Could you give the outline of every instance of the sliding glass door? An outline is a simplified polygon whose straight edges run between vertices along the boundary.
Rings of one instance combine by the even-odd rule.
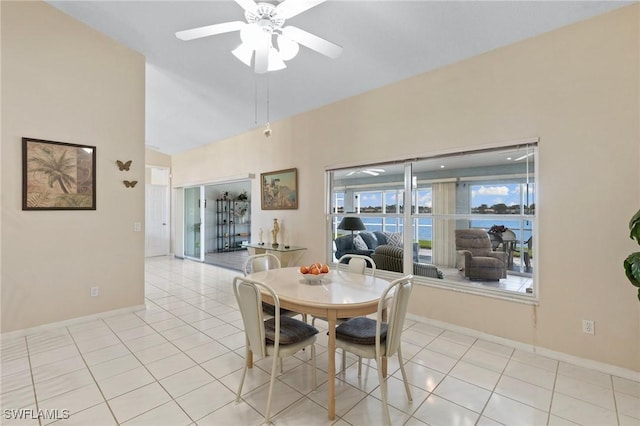
[[[202,249],[203,234],[205,230],[203,224],[204,209],[202,200],[204,200],[204,187],[199,186],[185,189],[184,208],[185,215],[184,220],[184,253],[185,257],[202,261],[204,260],[204,252]]]

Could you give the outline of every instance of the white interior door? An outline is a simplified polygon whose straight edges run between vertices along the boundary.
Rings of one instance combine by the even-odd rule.
[[[145,257],[157,256],[170,254],[170,237],[168,187],[159,185],[146,185],[146,222],[145,226],[146,232]]]

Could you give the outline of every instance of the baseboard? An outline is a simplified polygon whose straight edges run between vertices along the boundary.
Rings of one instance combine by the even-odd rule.
[[[570,363],[582,367],[634,381],[640,381],[640,372],[580,357],[517,341],[500,337],[468,328],[407,313],[407,318],[422,323],[445,329],[451,331],[479,338],[495,343],[500,344],[560,361]]]
[[[107,311],[99,313],[46,324],[30,328],[12,331],[0,334],[0,340],[8,339],[35,334],[53,329],[82,323],[93,320],[105,318],[145,309],[146,305],[143,304],[134,306]]]

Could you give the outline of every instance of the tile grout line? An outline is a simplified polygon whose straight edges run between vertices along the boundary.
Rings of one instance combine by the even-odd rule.
[[[108,402],[108,401],[89,366],[83,354],[78,345],[76,340],[71,331],[67,326],[66,328],[69,334],[85,365],[94,383],[98,389],[104,401],[116,424],[119,424],[114,412]],[[102,319],[99,321],[103,323],[113,332],[106,322]],[[93,407],[93,406],[84,409],[79,412],[81,412]]]

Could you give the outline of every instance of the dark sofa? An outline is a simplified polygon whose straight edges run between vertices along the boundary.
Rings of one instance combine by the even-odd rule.
[[[365,231],[355,234],[349,234],[338,237],[334,240],[336,250],[335,255],[336,259],[340,259],[344,254],[356,254],[360,255],[371,256],[378,246],[389,244],[385,233],[378,231]],[[367,246],[367,250],[359,250],[354,247],[353,239],[358,235],[360,236]],[[419,247],[418,243],[413,243],[413,256],[414,262],[418,262]]]
[[[371,257],[376,264],[377,269],[387,270],[397,272],[402,272],[402,266],[403,248],[389,243],[386,233],[378,231],[364,231],[356,234],[349,234],[341,236],[335,239],[336,252],[335,255],[336,259],[340,259],[344,254],[352,254],[363,255]],[[419,243],[413,243],[413,255],[414,269],[412,273],[416,275],[438,278],[443,278],[442,272],[432,265],[419,262]],[[367,246],[367,250],[357,249],[354,245],[353,240],[358,234]]]

